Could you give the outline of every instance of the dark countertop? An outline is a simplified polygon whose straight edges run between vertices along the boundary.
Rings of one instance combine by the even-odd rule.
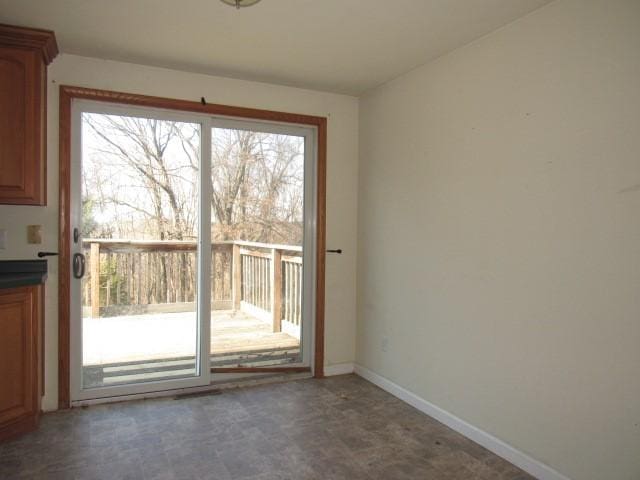
[[[0,261],[0,289],[12,288],[26,286],[43,284],[47,277],[47,260],[7,260],[5,261]]]

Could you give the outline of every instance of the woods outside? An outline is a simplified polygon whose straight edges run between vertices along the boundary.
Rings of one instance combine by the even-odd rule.
[[[83,238],[167,241],[196,241],[198,228],[198,183],[200,151],[200,125],[174,121],[85,113],[82,121],[83,149],[82,201],[83,215]],[[301,246],[303,233],[304,167],[304,137],[215,128],[212,131],[211,186],[212,241],[240,240]],[[140,252],[137,257],[123,253],[100,255],[100,299],[102,305],[118,304],[123,305],[194,301],[196,284],[196,252],[165,252]],[[230,268],[231,254],[223,249],[218,252],[214,248],[212,269],[213,301],[227,298],[231,287]],[[133,285],[131,274],[144,277],[144,285]],[[85,287],[85,306],[89,294]]]

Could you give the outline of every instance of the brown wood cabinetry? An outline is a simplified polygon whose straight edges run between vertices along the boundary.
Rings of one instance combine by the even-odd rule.
[[[42,392],[42,323],[43,285],[36,285],[14,288],[0,289],[0,441],[37,428]]]
[[[58,53],[54,34],[50,31],[10,26],[0,24],[0,204],[46,205],[46,83],[47,66]]]

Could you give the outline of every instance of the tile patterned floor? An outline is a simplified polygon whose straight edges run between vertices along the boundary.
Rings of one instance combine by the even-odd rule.
[[[172,399],[159,399],[90,407],[44,415],[39,431],[0,445],[0,479],[121,479],[188,480],[193,479],[242,480],[415,479],[453,480],[528,480],[532,477],[483,448],[357,376],[349,375],[319,380],[310,379],[224,391],[220,394]]]

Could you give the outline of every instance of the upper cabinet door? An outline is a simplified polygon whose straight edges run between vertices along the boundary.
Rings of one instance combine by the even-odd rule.
[[[46,205],[46,66],[58,52],[52,32],[0,25],[0,204]]]
[[[43,96],[36,52],[0,47],[0,202],[5,203],[45,205],[46,201],[44,163],[43,122],[39,119]]]

